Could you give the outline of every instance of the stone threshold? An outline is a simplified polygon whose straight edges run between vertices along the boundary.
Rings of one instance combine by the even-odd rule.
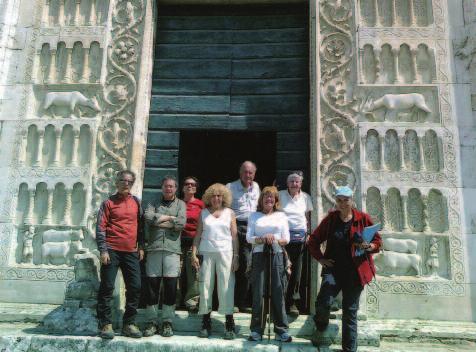
[[[476,351],[476,323],[470,322],[411,320],[381,320],[369,319],[359,322],[359,351],[418,351],[415,346],[424,345],[434,345],[435,351],[458,351],[466,351],[466,346],[471,346],[470,351]],[[224,316],[212,312],[212,338],[203,340],[195,337],[201,326],[201,316],[178,310],[173,325],[177,335],[173,340],[165,339],[159,336],[138,340],[131,340],[142,345],[143,343],[164,344],[165,349],[169,341],[173,341],[177,338],[183,342],[187,342],[191,350],[206,350],[201,347],[203,343],[207,345],[206,341],[212,342],[218,346],[229,346],[230,350],[238,349],[247,350],[252,347],[266,350],[280,346],[278,350],[289,344],[276,344],[271,326],[271,343],[267,343],[267,337],[263,344],[256,344],[246,341],[249,331],[250,314],[235,313],[238,339],[230,342],[222,340],[224,328]],[[53,335],[49,334],[42,326],[41,322],[45,316],[60,306],[54,305],[22,304],[9,304],[1,303],[0,308],[0,336],[6,339],[20,337],[27,344],[31,341],[42,340],[54,342],[71,339],[71,343],[83,339],[95,341],[96,337]],[[310,316],[300,316],[296,319],[290,319],[290,333],[296,341],[292,348],[304,351],[310,348],[316,352],[316,347],[312,346],[310,340],[314,338],[314,326]],[[326,351],[333,351],[334,346],[339,345],[341,341],[340,330],[341,332],[340,320],[332,320],[328,330],[320,336],[319,352]],[[148,319],[145,310],[139,310],[138,323],[143,328]],[[130,339],[118,336],[116,341],[123,341],[128,346]],[[120,332],[120,326],[116,323],[116,331]],[[9,342],[2,340],[0,347]],[[89,342],[94,345],[100,342]]]

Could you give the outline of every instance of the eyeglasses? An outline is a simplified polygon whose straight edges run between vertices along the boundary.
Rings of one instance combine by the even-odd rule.
[[[184,183],[184,186],[189,186],[196,187],[196,183],[190,182],[186,182],[188,183]]]
[[[131,180],[120,179],[119,182],[126,184],[131,184],[131,186],[134,182],[135,181]]]
[[[337,197],[336,200],[336,202],[347,202],[351,200],[351,198],[343,198]]]

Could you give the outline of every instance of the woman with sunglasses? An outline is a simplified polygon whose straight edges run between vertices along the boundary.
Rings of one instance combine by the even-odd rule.
[[[375,274],[375,268],[371,254],[378,252],[382,243],[380,235],[376,233],[372,241],[368,243],[357,240],[365,227],[372,225],[370,215],[353,208],[353,190],[346,186],[337,188],[335,193],[336,209],[330,212],[321,222],[315,231],[311,234],[308,244],[309,252],[322,266],[322,280],[321,287],[316,300],[316,313],[314,320],[318,331],[324,331],[328,325],[331,305],[338,294],[342,290],[342,350],[346,352],[357,352],[357,317],[360,295],[365,285],[371,281]],[[326,248],[323,254],[321,250],[322,242],[326,242]],[[357,255],[356,249],[364,250],[362,255]]]
[[[196,234],[198,220],[201,210],[205,208],[203,201],[195,197],[199,186],[199,183],[197,178],[193,176],[184,177],[182,184],[183,200],[186,204],[186,223],[181,235],[181,242],[183,257],[183,263],[181,277],[181,294],[186,308],[191,312],[195,312],[198,310],[199,290],[199,284],[197,271],[191,266],[191,257],[193,240]]]

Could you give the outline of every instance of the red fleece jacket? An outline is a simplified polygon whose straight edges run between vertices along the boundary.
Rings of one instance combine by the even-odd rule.
[[[308,248],[310,253],[316,260],[327,259],[328,251],[328,246],[326,246],[326,251],[322,253],[321,248],[321,244],[327,240],[330,234],[335,232],[339,211],[332,211],[323,219],[319,225],[310,236],[308,244]],[[355,256],[355,246],[352,246],[352,258],[358,272],[362,286],[369,283],[375,274],[375,268],[371,253],[377,253],[382,245],[382,241],[381,236],[377,233],[371,243],[372,243],[377,247],[371,252],[367,252],[369,255]],[[349,233],[351,240],[354,233],[362,233],[364,227],[374,225],[369,215],[352,208],[353,216],[353,221]]]

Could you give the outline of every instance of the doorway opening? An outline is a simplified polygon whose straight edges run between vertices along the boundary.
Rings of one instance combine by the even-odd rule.
[[[179,163],[179,174],[180,180],[188,176],[194,176],[198,178],[201,186],[199,192],[200,196],[209,185],[217,182],[225,184],[238,179],[240,166],[243,161],[251,159],[258,167],[255,180],[261,188],[267,185],[272,185],[275,179],[276,167],[276,132],[268,132],[231,131],[215,130],[188,130],[180,132]]]

